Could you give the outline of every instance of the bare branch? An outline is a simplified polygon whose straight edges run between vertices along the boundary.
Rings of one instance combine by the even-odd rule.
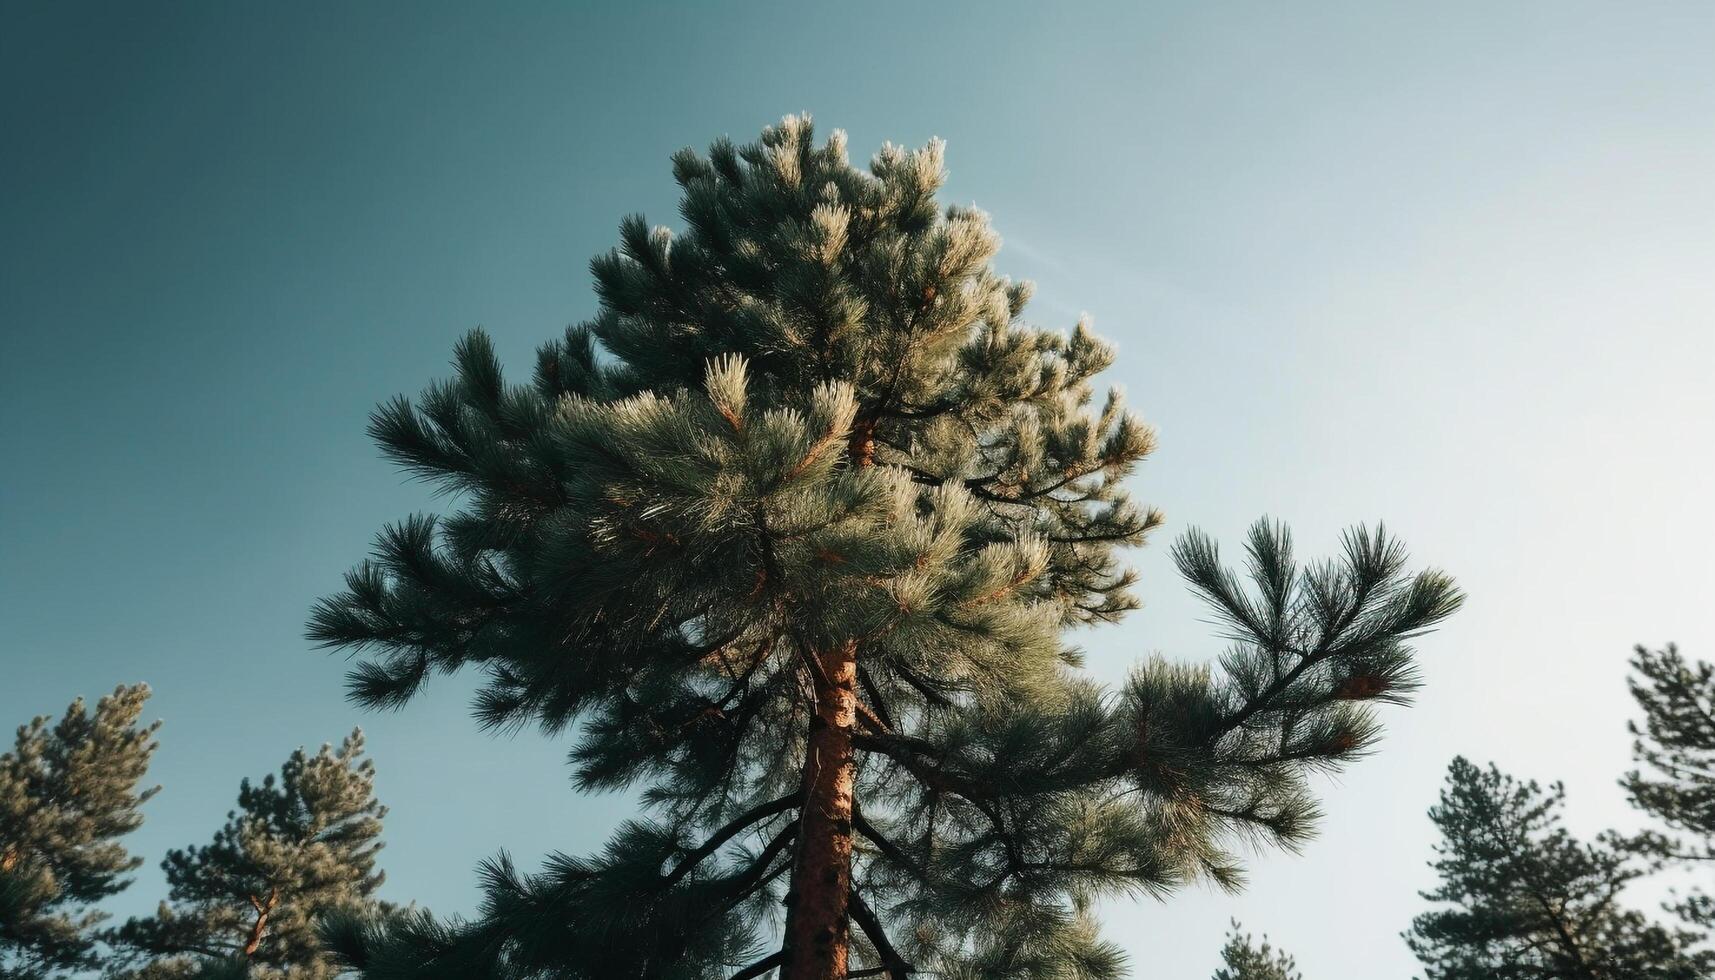
[[[849,897],[849,911],[852,919],[859,924],[881,958],[887,977],[891,980],[903,980],[916,969],[904,959],[893,946],[886,935],[877,917],[854,888]]]
[[[783,949],[750,965],[732,976],[729,980],[750,980],[780,965],[784,960],[785,954]]]
[[[926,884],[932,883],[929,874],[897,845],[883,835],[858,812],[854,810],[853,825],[860,835],[872,843],[883,856],[903,867],[917,879]]]
[[[776,800],[762,804],[747,811],[720,828],[700,846],[689,854],[664,880],[663,887],[670,887],[680,881],[698,864],[747,827],[798,805],[802,798],[802,790]]]

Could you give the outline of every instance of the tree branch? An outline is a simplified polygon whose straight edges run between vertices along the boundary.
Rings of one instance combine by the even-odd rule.
[[[887,731],[895,728],[889,711],[869,673],[860,662],[857,668],[858,679],[873,707],[874,714]],[[860,712],[868,710],[860,700],[858,707]]]
[[[734,836],[753,824],[798,805],[802,798],[802,790],[776,800],[762,804],[747,811],[720,828],[701,845],[693,851],[664,879],[662,887],[668,888],[679,882],[699,863],[717,850]]]
[[[927,872],[897,845],[885,837],[858,812],[854,810],[853,825],[859,834],[876,846],[883,856],[900,865],[924,884],[931,884],[931,879]]]
[[[729,980],[751,980],[783,963],[785,955],[784,950],[780,950],[750,965],[732,976]]]
[[[269,916],[278,903],[278,888],[271,889],[265,902],[253,894],[248,896],[250,904],[256,909],[257,915],[248,939],[243,949],[244,956],[249,957],[253,956],[261,945]]]
[[[880,956],[889,980],[903,980],[916,969],[902,957],[889,941],[877,917],[854,888],[850,893],[848,908],[851,918],[858,923]]]
[[[951,699],[930,687],[927,681],[903,666],[895,664],[891,668],[928,703],[940,707],[950,707],[954,703]]]
[[[739,887],[735,896],[728,899],[714,914],[724,912],[740,904],[790,866],[792,862],[784,862],[772,870],[767,870],[770,863],[789,845],[797,838],[798,820],[794,819],[786,825],[757,858],[749,872],[739,878],[736,883]]]
[[[852,733],[853,748],[883,754],[927,787],[952,793],[968,802],[985,816],[992,825],[995,837],[1006,849],[1010,862],[1015,865],[1022,863],[1018,841],[1008,829],[995,799],[996,795],[976,780],[950,773],[930,763],[919,754],[924,750],[920,740],[908,736],[873,734],[860,731]]]
[[[952,792],[979,806],[993,795],[975,780],[946,771],[922,758],[923,746],[912,744],[918,741],[908,736],[860,732],[853,732],[854,747],[886,756],[926,785]]]

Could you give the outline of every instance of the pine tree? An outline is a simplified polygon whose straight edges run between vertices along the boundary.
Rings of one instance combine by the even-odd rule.
[[[374,895],[385,877],[375,866],[385,808],[373,796],[373,763],[364,757],[362,732],[354,731],[338,748],[326,744],[313,756],[300,748],[283,764],[278,779],[269,773],[259,785],[242,781],[237,806],[209,845],[171,851],[162,864],[171,891],[153,918],[132,919],[111,936],[115,946],[130,951],[134,967],[118,974],[131,980],[166,980],[248,965],[247,977],[286,980],[328,980],[336,971],[316,932],[318,918],[330,913],[371,914],[385,911]]]
[[[0,977],[34,980],[72,975],[95,964],[94,928],[106,917],[94,907],[98,902],[125,889],[141,860],[130,855],[119,840],[142,823],[140,808],[158,789],[139,787],[157,743],[153,740],[160,723],[137,725],[150,690],[139,683],[101,698],[91,713],[81,698],[72,702],[56,725],[43,715],[18,729],[13,750],[0,756]]]
[[[1706,868],[1715,860],[1715,665],[1700,661],[1691,664],[1672,644],[1660,652],[1637,647],[1631,662],[1634,674],[1627,680],[1632,695],[1644,714],[1643,724],[1631,723],[1634,759],[1643,768],[1629,772],[1622,782],[1633,804],[1666,826],[1667,833],[1651,832],[1633,842],[1644,853],[1677,865]],[[1706,931],[1715,929],[1715,898],[1698,891],[1672,907],[1686,921]]]
[[[1380,733],[1369,703],[1406,701],[1415,683],[1407,641],[1451,613],[1460,597],[1445,575],[1406,572],[1404,551],[1384,533],[1351,532],[1340,560],[1299,566],[1284,528],[1260,522],[1248,538],[1248,585],[1196,531],[1176,546],[1177,564],[1222,621],[1233,643],[1218,670],[1150,660],[1116,693],[1089,681],[1066,629],[1115,621],[1137,604],[1118,549],[1141,543],[1162,518],[1131,501],[1123,485],[1154,441],[1114,392],[1098,403],[1092,382],[1115,355],[1081,323],[1069,334],[1032,328],[1022,317],[1031,289],[990,269],[999,241],[980,211],[937,205],[943,147],[882,149],[866,171],[848,165],[843,134],[816,145],[808,119],[791,117],[742,149],[724,141],[674,157],[684,235],[626,219],[618,248],[592,262],[600,312],[540,350],[532,385],[507,384],[488,338],[473,332],[455,349],[456,379],[378,408],[370,429],[390,458],[466,502],[446,518],[415,517],[383,530],[372,559],[314,611],[312,639],[369,653],[352,674],[352,698],[371,707],[404,705],[430,676],[472,667],[487,677],[475,710],[488,727],[579,728],[573,759],[579,789],[639,787],[651,817],[627,823],[594,858],[556,857],[532,876],[502,858],[486,865],[483,913],[467,924],[413,916],[388,931],[345,919],[328,938],[363,976],[750,977],[775,969],[787,980],[932,971],[949,978],[1116,977],[1123,957],[1098,935],[1090,904],[1103,894],[1163,895],[1199,875],[1233,888],[1243,879],[1235,842],[1301,843],[1317,810],[1306,777],[1362,755]]]
[[[1223,966],[1214,973],[1213,980],[1303,980],[1293,958],[1283,951],[1272,947],[1265,936],[1260,943],[1255,942],[1250,935],[1239,933],[1239,924],[1235,921],[1222,950]]]
[[[1691,953],[1690,935],[1668,931],[1619,903],[1620,892],[1643,873],[1625,849],[1606,839],[1592,846],[1574,839],[1560,823],[1565,791],[1558,783],[1545,789],[1534,782],[1520,782],[1491,766],[1483,771],[1462,757],[1454,759],[1439,803],[1429,814],[1444,836],[1432,865],[1442,877],[1440,886],[1423,897],[1450,906],[1419,915],[1405,938],[1434,980],[1694,980],[1715,963]]]
[[[106,975],[117,980],[252,980],[259,973],[253,973],[251,960],[241,955],[219,957],[207,956],[192,958],[162,959],[137,967],[124,967],[111,962]]]

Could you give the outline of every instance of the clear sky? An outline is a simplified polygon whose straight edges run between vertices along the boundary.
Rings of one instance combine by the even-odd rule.
[[[363,724],[390,815],[385,896],[455,913],[474,907],[474,863],[504,846],[529,863],[550,850],[592,850],[625,806],[572,792],[558,741],[477,733],[455,682],[398,715],[361,715],[342,702],[343,664],[301,639],[307,609],[361,556],[381,523],[437,504],[378,459],[362,432],[371,405],[443,374],[455,338],[480,323],[522,378],[535,345],[593,310],[585,266],[629,211],[673,222],[669,153],[807,109],[864,157],[883,142],[949,141],[950,200],[985,207],[1006,239],[1001,269],[1038,281],[1037,320],[1067,326],[1084,310],[1121,352],[1112,376],[1162,436],[1135,489],[1169,516],[1168,530],[1137,555],[1147,607],[1123,624],[1081,636],[1106,679],[1152,652],[1202,661],[1220,649],[1165,559],[1171,535],[1197,524],[1231,542],[1262,513],[1288,520],[1307,555],[1331,551],[1344,524],[1381,519],[1469,590],[1468,607],[1421,647],[1428,685],[1417,708],[1393,712],[1382,751],[1328,786],[1322,837],[1301,855],[1262,857],[1243,897],[1195,889],[1167,903],[1113,903],[1105,917],[1144,977],[1185,980],[1210,974],[1229,915],[1275,936],[1314,980],[1407,977],[1414,964],[1396,935],[1419,907],[1433,833],[1424,815],[1454,752],[1569,784],[1574,826],[1583,832],[1629,819],[1614,780],[1626,767],[1624,660],[1632,644],[1672,641],[1715,657],[1711,451],[1715,438],[1715,6],[1707,3],[1157,4],[473,4],[464,10],[421,3],[20,4],[0,6],[0,721],[9,724],[127,681],[148,680],[165,725],[154,774],[165,787],[131,845],[152,863],[115,908],[144,912],[161,896],[160,853],[208,838],[232,804],[238,780]]]

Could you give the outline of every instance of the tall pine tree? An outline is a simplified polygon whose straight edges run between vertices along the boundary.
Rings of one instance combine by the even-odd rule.
[[[1631,661],[1633,672],[1628,681],[1631,694],[1643,713],[1643,724],[1631,723],[1634,759],[1640,767],[1627,774],[1622,783],[1634,805],[1661,823],[1667,831],[1644,834],[1636,843],[1646,853],[1676,865],[1706,869],[1715,861],[1715,664],[1688,661],[1674,644],[1656,652],[1638,646]],[[1672,906],[1682,918],[1706,931],[1715,929],[1715,898],[1700,890]]]
[[[933,971],[950,978],[1113,977],[1122,970],[1119,950],[1100,938],[1089,908],[1103,894],[1162,895],[1200,875],[1236,887],[1235,841],[1297,845],[1310,833],[1316,806],[1305,777],[1361,755],[1379,734],[1369,704],[1405,700],[1414,685],[1409,640],[1453,611],[1460,596],[1444,575],[1406,572],[1403,550],[1384,534],[1353,531],[1339,560],[1298,565],[1284,528],[1261,522],[1250,533],[1245,580],[1225,566],[1208,538],[1188,533],[1174,551],[1180,568],[1220,618],[1232,643],[1218,670],[1151,660],[1117,692],[1093,684],[1063,631],[1117,620],[1136,604],[1118,549],[1141,543],[1161,518],[1130,501],[1123,482],[1154,446],[1151,431],[1092,383],[1115,355],[1082,324],[1066,335],[1024,321],[1030,287],[991,270],[999,240],[980,211],[938,205],[943,147],[884,148],[865,171],[848,165],[843,134],[816,144],[808,119],[792,117],[743,148],[725,142],[674,157],[684,234],[625,220],[618,248],[592,262],[600,312],[541,349],[532,385],[507,384],[488,338],[475,332],[456,347],[456,378],[378,409],[370,430],[394,461],[465,500],[455,513],[392,525],[309,626],[315,641],[368,652],[353,674],[352,697],[371,706],[403,705],[431,675],[472,667],[487,677],[475,709],[486,726],[579,727],[573,759],[580,789],[641,787],[652,817],[627,823],[594,858],[557,857],[532,876],[499,859],[485,868],[486,903],[476,921],[444,924],[416,915],[389,931],[349,921],[329,937],[363,976],[752,977],[774,969],[787,980]]]
[[[1564,788],[1518,781],[1491,766],[1485,771],[1461,757],[1450,765],[1447,784],[1430,816],[1444,836],[1432,865],[1442,878],[1440,886],[1423,897],[1446,906],[1420,915],[1405,938],[1424,966],[1428,980],[1693,980],[1704,976],[1715,963],[1691,951],[1689,934],[1670,932],[1620,903],[1621,890],[1642,874],[1625,849],[1602,842],[1591,846],[1574,839],[1561,824]]]
[[[95,928],[105,917],[95,905],[130,885],[129,873],[141,865],[141,859],[129,854],[119,839],[142,824],[141,807],[158,789],[140,787],[157,744],[153,738],[160,724],[138,725],[150,692],[145,684],[118,688],[89,711],[81,698],[73,702],[55,725],[44,715],[19,728],[12,751],[0,755],[0,979],[35,980],[74,975],[95,965]]]
[[[385,911],[374,895],[384,877],[375,865],[385,808],[373,796],[374,765],[364,757],[362,733],[355,730],[340,746],[323,745],[313,756],[300,748],[283,764],[278,778],[269,773],[260,784],[242,781],[237,806],[209,845],[170,851],[163,864],[171,894],[152,918],[130,920],[110,937],[117,947],[130,952],[134,967],[118,975],[139,980],[196,977],[228,960],[250,966],[247,975],[258,980],[327,980],[336,974],[331,956],[322,949],[316,930],[319,918],[333,913],[367,915]]]
[[[1304,980],[1293,957],[1271,945],[1266,936],[1258,943],[1248,934],[1241,934],[1236,921],[1222,950],[1223,966],[1216,971],[1211,980]]]

